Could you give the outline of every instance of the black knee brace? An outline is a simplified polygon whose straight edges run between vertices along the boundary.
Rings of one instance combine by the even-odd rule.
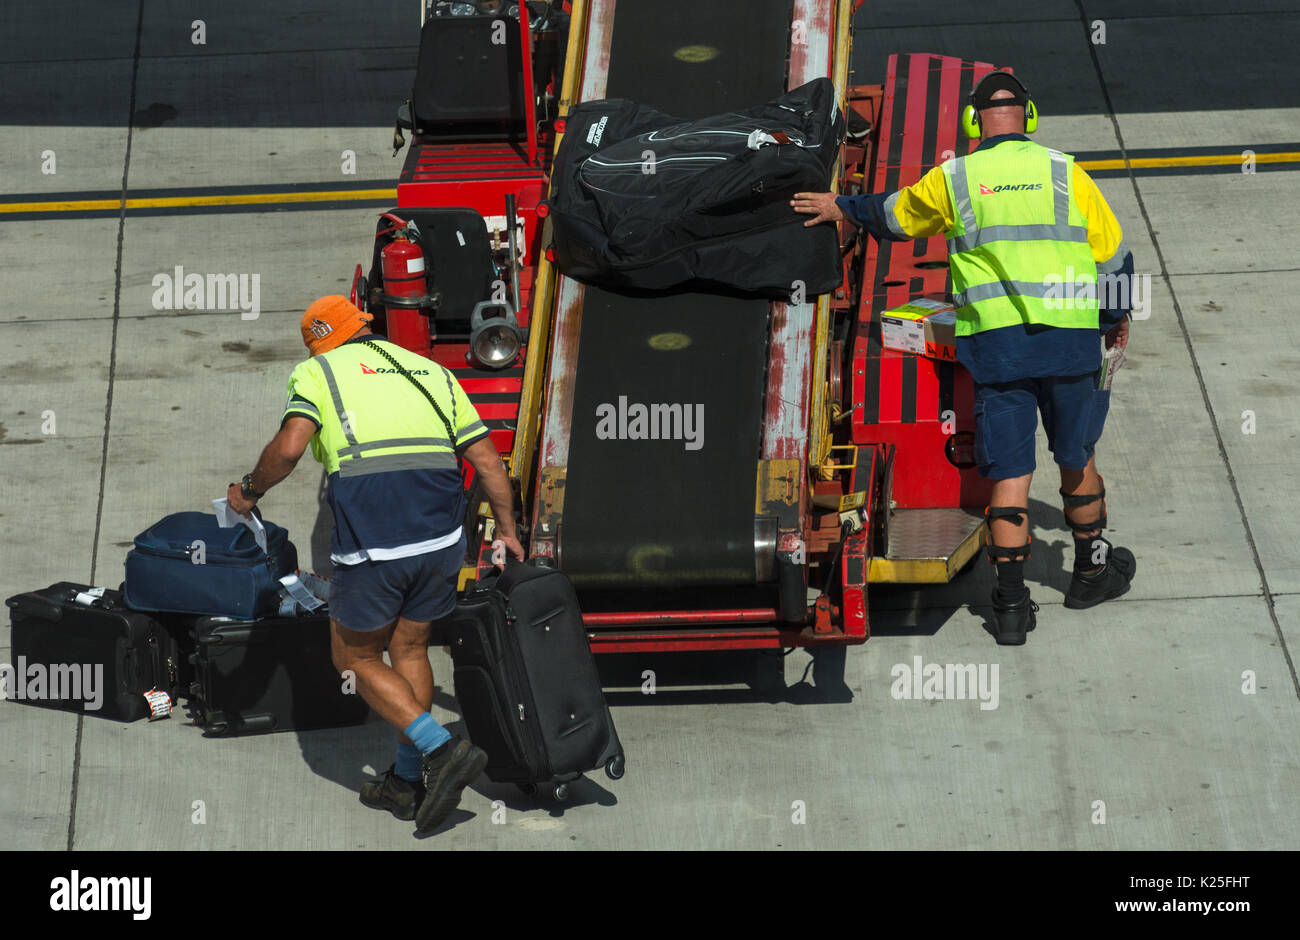
[[[1067,524],[1075,534],[1075,538],[1086,537],[1079,534],[1105,529],[1107,522],[1104,481],[1100,493],[1087,495],[1068,495],[1063,490],[1059,491],[1063,499],[1065,520]],[[1102,502],[1100,517],[1096,521],[1085,523],[1076,523],[1070,519],[1068,510],[1089,505],[1097,500]]]
[[[988,528],[985,545],[987,557],[991,564],[995,564],[999,561],[1019,562],[1029,558],[1032,537],[1029,537],[1025,545],[1016,547],[995,546],[992,541],[992,522],[996,519],[1005,519],[1016,525],[1022,524],[1029,513],[1026,507],[986,507],[985,518]]]

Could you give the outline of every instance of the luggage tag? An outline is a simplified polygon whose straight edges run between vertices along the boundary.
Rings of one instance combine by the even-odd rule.
[[[89,587],[84,591],[75,592],[72,600],[76,603],[85,606],[98,606],[102,602],[107,589],[103,587]]]
[[[325,606],[326,600],[320,597],[308,585],[313,583],[321,585],[325,584],[324,580],[312,575],[295,573],[281,577],[279,581],[285,592],[278,614],[283,617],[295,616],[299,607],[308,612],[313,612]]]
[[[173,706],[172,700],[168,694],[155,688],[143,694],[150,708],[149,721],[170,716]]]
[[[761,129],[757,129],[748,134],[747,143],[748,149],[757,150],[765,146],[776,145],[784,145],[794,142],[785,132],[779,131],[772,133],[765,132]]]

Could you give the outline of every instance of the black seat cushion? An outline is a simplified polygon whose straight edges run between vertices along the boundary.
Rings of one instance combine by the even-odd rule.
[[[443,299],[435,318],[441,332],[467,332],[470,315],[478,302],[489,298],[495,273],[487,227],[481,214],[470,208],[414,208],[392,208],[391,213],[405,220],[413,220],[419,231],[419,243],[426,259],[426,271],[431,289],[440,291]],[[371,288],[382,287],[382,269],[379,254],[390,239],[376,237],[369,281]],[[380,217],[377,226],[377,233],[391,227],[391,220]]]
[[[493,138],[512,136],[522,130],[524,111],[520,27],[517,19],[478,14],[464,17],[430,17],[422,28],[416,77],[412,94],[414,129],[419,133]],[[494,34],[506,41],[493,43]]]

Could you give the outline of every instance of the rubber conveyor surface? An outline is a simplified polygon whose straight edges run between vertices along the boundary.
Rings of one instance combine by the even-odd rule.
[[[752,584],[755,580],[754,541],[755,480],[767,335],[766,301],[690,293],[669,297],[631,298],[587,286],[580,342],[581,365],[575,381],[574,408],[561,544],[563,568],[579,587],[609,587],[617,585]],[[680,437],[659,440],[608,438],[611,421],[597,422],[598,409],[625,414],[635,405],[681,404]]]
[[[575,388],[561,545],[561,565],[580,588],[655,587],[752,584],[756,581],[754,520],[756,467],[760,444],[769,311],[768,301],[706,293],[634,296],[588,287],[585,291]],[[770,99],[785,91],[791,0],[725,0],[721,2],[617,0],[606,96],[637,100],[684,119],[699,118]],[[684,439],[598,439],[597,409],[603,405],[619,409],[621,395],[628,405],[677,404],[704,412],[701,447],[688,450]]]

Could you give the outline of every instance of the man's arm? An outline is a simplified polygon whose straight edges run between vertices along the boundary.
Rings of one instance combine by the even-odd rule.
[[[1107,349],[1116,345],[1123,349],[1128,339],[1130,317],[1135,298],[1132,289],[1134,285],[1134,259],[1124,240],[1121,226],[1091,177],[1075,163],[1072,182],[1076,201],[1087,222],[1087,238],[1096,263],[1099,280],[1099,328],[1106,336]]]
[[[290,475],[305,451],[317,429],[315,422],[308,418],[298,415],[290,415],[285,420],[280,429],[263,450],[251,475],[251,487],[258,492],[264,493]],[[228,491],[228,499],[232,508],[246,517],[258,500],[244,498],[239,484],[231,484]]]
[[[505,468],[489,435],[489,430],[480,418],[460,383],[448,372],[447,377],[453,396],[452,420],[456,423],[454,435],[457,442],[456,450],[472,465],[482,481],[494,517],[497,536],[504,541],[506,547],[520,562],[526,559],[516,532],[513,494]]]
[[[464,456],[474,468],[481,480],[493,514],[497,536],[503,540],[507,549],[520,561],[525,561],[524,551],[517,537],[514,515],[514,503],[513,494],[506,471],[495,446],[488,437],[483,437],[465,449]]]
[[[942,166],[931,168],[917,183],[893,193],[838,196],[832,193],[796,193],[791,205],[797,213],[814,216],[804,226],[847,219],[864,228],[878,239],[899,241],[941,234],[953,224],[953,213]]]

